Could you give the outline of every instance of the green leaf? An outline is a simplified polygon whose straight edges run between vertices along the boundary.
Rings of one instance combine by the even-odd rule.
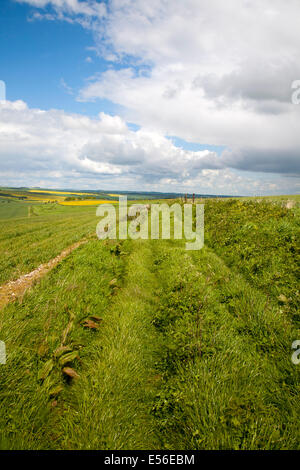
[[[62,365],[66,365],[64,364],[70,363],[79,357],[78,352],[79,351],[74,351],[62,355],[59,360],[59,364]]]
[[[54,363],[52,359],[50,359],[44,364],[43,368],[39,371],[38,375],[38,379],[41,380],[45,380],[46,378],[50,373],[54,366]]]

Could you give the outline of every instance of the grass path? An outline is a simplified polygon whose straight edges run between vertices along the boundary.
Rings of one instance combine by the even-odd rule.
[[[157,283],[153,271],[153,263],[151,246],[148,242],[137,241],[126,246],[130,251],[125,274],[126,281],[106,315],[107,319],[101,331],[99,342],[90,349],[90,355],[83,368],[80,381],[73,386],[67,399],[69,406],[65,408],[63,418],[60,422],[60,434],[62,438],[59,444],[62,448],[103,449],[154,449],[159,448],[154,419],[150,412],[161,378],[156,372],[155,363],[159,356],[160,342],[159,335],[152,323],[159,300],[154,294]]]
[[[88,349],[98,337],[97,325],[88,324],[94,328],[85,327],[86,321],[91,317],[103,318],[114,297],[110,283],[112,279],[122,284],[122,276],[125,259],[111,254],[111,247],[96,241],[91,241],[81,246],[61,262],[24,296],[23,301],[9,304],[0,312],[0,338],[6,343],[7,361],[6,366],[0,366],[0,449],[43,449],[56,448],[57,435],[56,430],[61,417],[60,405],[72,384],[72,380],[63,373],[63,368],[67,366],[78,372],[88,353]]]
[[[248,284],[242,275],[230,271],[219,257],[206,247],[198,252],[186,252],[180,249],[167,250],[164,244],[157,244],[156,256],[157,274],[160,287],[160,304],[154,324],[164,337],[164,346],[158,369],[164,378],[163,385],[154,405],[154,412],[164,449],[299,449],[300,436],[298,425],[300,410],[300,372],[291,361],[291,344],[297,332],[291,320],[276,307],[265,294]]]
[[[119,244],[91,241],[80,247],[64,260],[23,298],[23,302],[9,305],[0,313],[1,337],[7,347],[9,367],[0,368],[0,448],[47,449],[292,449],[299,448],[300,383],[299,371],[291,361],[291,344],[296,332],[293,322],[264,292],[250,284],[241,273],[229,269],[209,247],[196,252],[186,252],[181,242],[161,240],[153,241],[129,240]],[[62,374],[66,365],[77,374],[75,378]]]
[[[64,250],[58,255],[54,258],[50,260],[46,263],[39,266],[29,273],[22,275],[18,280],[10,281],[0,287],[0,309],[9,303],[23,297],[25,293],[34,283],[40,279],[71,253],[80,246],[88,241],[84,239],[70,246]]]

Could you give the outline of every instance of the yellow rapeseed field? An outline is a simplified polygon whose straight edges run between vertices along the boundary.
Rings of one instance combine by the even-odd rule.
[[[115,204],[119,202],[118,201],[100,200],[80,200],[76,201],[65,201],[59,202],[60,205],[73,206],[86,206],[103,204],[108,203],[112,204],[111,203]]]
[[[28,190],[28,192],[35,193],[53,194],[62,195],[81,195],[85,196],[89,195],[95,195],[92,193],[72,192],[61,191],[47,190],[40,190],[30,189],[32,190]]]

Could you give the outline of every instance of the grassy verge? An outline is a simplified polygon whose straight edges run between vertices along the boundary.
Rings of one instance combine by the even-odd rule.
[[[101,324],[100,318],[106,321],[105,312],[113,297],[113,287],[109,284],[113,278],[122,283],[124,257],[115,255],[110,246],[97,242],[90,242],[74,252],[59,265],[30,292],[25,297],[21,303],[17,302],[6,307],[0,314],[0,338],[6,343],[7,355],[7,364],[0,369],[0,447],[6,449],[41,449],[57,448],[57,442],[61,437],[57,431],[57,425],[63,413],[64,396],[73,386],[74,379],[62,372],[66,366],[77,373],[88,354],[86,347],[97,341]]]
[[[299,317],[300,305],[299,283],[300,271],[300,226],[299,209],[290,209],[266,202],[229,200],[227,201],[210,201],[205,204],[205,243],[213,249],[224,260],[228,267],[242,274],[249,283],[266,294],[273,301],[277,303],[279,309],[300,325]]]
[[[171,449],[299,449],[299,432],[298,428],[300,379],[298,369],[291,361],[291,344],[296,331],[288,318],[262,293],[246,282],[241,275],[231,272],[218,257],[206,249],[189,254],[179,250],[169,250],[162,244],[157,252],[157,273],[161,286],[160,295],[161,305],[154,322],[157,328],[164,336],[164,353],[158,366],[158,373],[163,375],[163,386],[154,403],[153,410],[161,440],[161,448]]]

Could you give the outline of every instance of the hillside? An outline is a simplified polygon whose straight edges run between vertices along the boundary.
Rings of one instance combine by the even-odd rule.
[[[300,334],[299,309],[299,207],[289,209],[278,203],[228,199],[224,200],[207,200],[205,204],[205,248],[197,251],[185,251],[184,240],[150,240],[98,241],[94,235],[97,219],[93,208],[42,205],[34,206],[34,216],[9,218],[1,227],[1,284],[14,279],[56,256],[66,247],[84,238],[86,242],[63,259],[20,298],[0,310],[0,339],[6,343],[8,366],[1,366],[0,387],[0,446],[5,449],[299,449],[299,415],[300,369],[291,361],[292,343]]]

